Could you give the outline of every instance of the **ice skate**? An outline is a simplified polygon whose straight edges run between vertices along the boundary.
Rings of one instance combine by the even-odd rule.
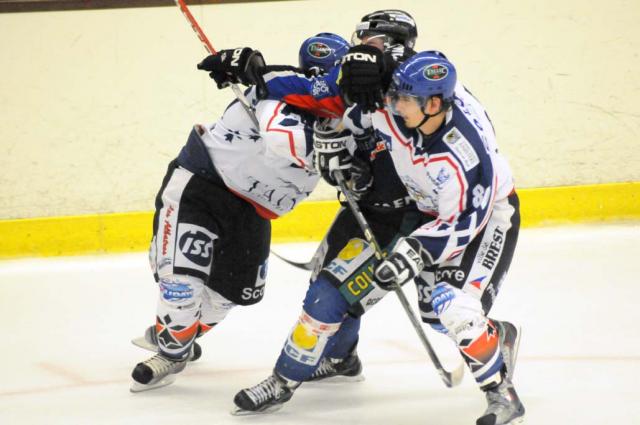
[[[300,382],[290,381],[274,372],[271,376],[255,386],[241,390],[234,398],[235,407],[231,412],[232,415],[245,415],[274,412],[280,409],[284,403],[291,399],[295,390],[300,384]]]
[[[152,352],[158,352],[157,333],[156,335],[155,326],[152,325],[145,330],[144,336],[136,338],[130,341],[135,345]],[[202,351],[201,347],[198,343],[194,341],[192,345],[190,353],[187,359],[189,361],[195,361],[199,359],[202,355]]]
[[[476,425],[507,425],[520,424],[524,419],[525,409],[520,400],[510,380],[504,376],[502,383],[495,387],[485,391],[488,405],[484,415],[477,420]]]
[[[364,375],[362,375],[362,364],[357,354],[354,350],[345,359],[340,359],[322,358],[318,367],[311,377],[307,379],[307,382],[314,382],[327,380],[331,382],[359,382],[364,380]]]
[[[175,375],[186,368],[187,360],[178,361],[167,358],[161,354],[157,354],[146,361],[137,364],[132,373],[133,382],[129,391],[136,393],[166,386],[174,382],[176,377]]]
[[[497,327],[500,340],[500,348],[506,369],[506,376],[510,382],[513,378],[520,340],[521,334],[521,329],[509,322],[493,320],[493,322]]]

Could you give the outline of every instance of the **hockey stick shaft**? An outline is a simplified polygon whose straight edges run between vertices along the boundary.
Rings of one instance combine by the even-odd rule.
[[[184,0],[174,0],[174,1],[191,26],[191,27],[209,54],[216,54],[217,52],[189,10]],[[259,129],[259,123],[255,114],[243,92],[236,84],[231,84],[231,87],[236,97],[243,106],[255,126]]]
[[[436,369],[447,387],[452,387],[457,385],[461,382],[464,372],[463,365],[461,365],[451,372],[445,370],[427,337],[421,325],[411,307],[401,287],[396,283],[394,283],[394,290],[399,300]],[[344,177],[341,171],[336,171],[333,175],[345,197],[350,208],[367,241],[374,247],[376,258],[381,261],[384,256],[382,250],[375,237],[370,226],[346,185]]]

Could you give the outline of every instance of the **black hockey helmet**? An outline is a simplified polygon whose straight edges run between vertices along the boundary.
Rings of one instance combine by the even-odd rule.
[[[396,9],[386,9],[373,12],[366,15],[362,18],[360,23],[357,24],[354,38],[361,39],[366,36],[379,35],[385,35],[393,40],[388,44],[402,44],[408,48],[413,49],[418,34],[416,24],[412,16],[408,13],[404,11]],[[355,44],[356,40],[352,40]]]

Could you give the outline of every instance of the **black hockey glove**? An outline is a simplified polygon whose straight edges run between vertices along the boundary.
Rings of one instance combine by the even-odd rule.
[[[228,49],[222,50],[212,55],[206,57],[202,62],[197,65],[197,69],[208,71],[211,78],[215,80],[219,89],[225,88],[232,84],[257,85],[263,85],[262,76],[266,65],[263,56],[259,51],[244,47],[246,48]]]
[[[358,45],[350,48],[348,52],[342,59],[341,72],[339,83],[340,92],[345,103],[349,106],[356,104],[365,112],[373,112],[384,105],[384,94],[385,90],[384,83],[386,66],[383,53],[375,47],[367,45]]]
[[[369,191],[372,187],[373,183],[373,177],[371,171],[371,166],[368,160],[362,159],[354,156],[350,171],[350,179],[348,183],[349,188],[352,194],[357,201],[361,200]]]
[[[352,137],[348,130],[338,131],[330,128],[327,124],[317,120],[314,126],[314,133],[313,137],[314,145],[314,161],[316,169],[327,182],[333,186],[337,186],[337,182],[332,174],[337,171],[343,172],[345,179],[349,179],[350,175],[349,171],[352,165],[353,158],[350,153],[347,146]]]
[[[394,282],[401,286],[416,276],[427,266],[432,264],[430,255],[424,248],[418,239],[411,237],[404,237],[399,240],[394,247],[392,253],[375,268],[374,274],[379,287],[386,290],[394,290],[393,283]]]

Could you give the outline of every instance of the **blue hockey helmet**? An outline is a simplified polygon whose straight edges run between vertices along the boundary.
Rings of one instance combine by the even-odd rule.
[[[387,95],[393,99],[400,95],[406,95],[417,98],[420,104],[424,105],[429,97],[440,95],[445,103],[453,102],[455,88],[457,80],[457,74],[455,66],[441,53],[436,51],[426,51],[419,53],[408,59],[393,72],[392,82]]]
[[[324,32],[316,35],[305,40],[302,44],[299,51],[299,67],[306,71],[315,68],[324,73],[328,72],[330,69],[340,62],[341,58],[346,54],[350,47],[349,43],[343,38],[336,34]]]

